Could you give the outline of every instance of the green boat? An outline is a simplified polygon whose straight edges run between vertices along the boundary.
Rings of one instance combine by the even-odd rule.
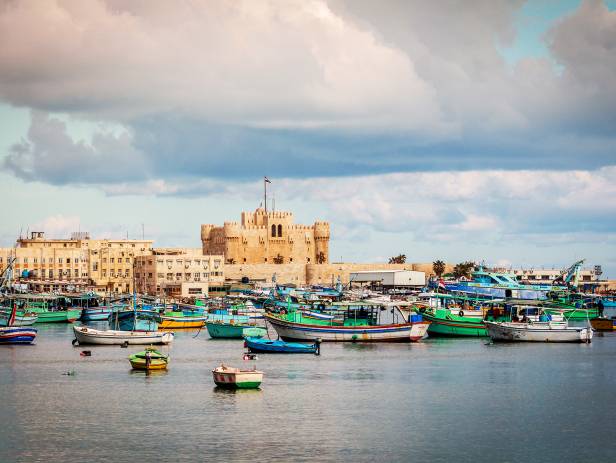
[[[81,309],[64,309],[54,310],[50,308],[47,302],[41,301],[31,301],[26,303],[26,311],[37,314],[38,318],[36,323],[71,323],[77,320],[81,315]]]
[[[428,330],[429,335],[452,336],[467,336],[478,337],[487,336],[487,332],[482,317],[475,317],[461,316],[457,313],[453,313],[448,309],[426,309],[421,312],[424,319],[430,322]]]
[[[209,335],[213,338],[240,339],[244,337],[255,337],[260,338],[266,335],[267,333],[266,329],[255,325],[235,323],[229,323],[217,321],[208,321],[206,324]]]

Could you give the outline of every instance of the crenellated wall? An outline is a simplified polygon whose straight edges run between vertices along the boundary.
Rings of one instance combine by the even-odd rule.
[[[314,225],[305,225],[295,224],[292,212],[276,211],[266,212],[260,208],[252,212],[242,212],[240,222],[225,222],[222,227],[206,224],[201,226],[201,234],[203,254],[223,254],[228,264],[309,264],[317,262],[327,263],[329,259],[329,223],[316,221]]]

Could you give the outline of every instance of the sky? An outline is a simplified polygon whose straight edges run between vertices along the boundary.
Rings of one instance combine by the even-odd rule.
[[[403,252],[411,262],[471,260],[488,264],[529,268],[561,268],[585,257],[587,265],[602,265],[605,278],[616,276],[616,0],[467,1],[273,0],[146,1],[142,0],[0,0],[0,181],[4,212],[0,227],[0,246],[12,246],[19,234],[41,229],[50,237],[66,237],[73,231],[89,231],[93,237],[149,238],[158,246],[200,247],[199,224],[238,220],[241,210],[254,210],[262,202],[263,176],[269,176],[276,209],[294,211],[298,223],[331,222],[330,261],[381,262]]]

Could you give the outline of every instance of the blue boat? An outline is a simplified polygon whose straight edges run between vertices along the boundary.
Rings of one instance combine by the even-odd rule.
[[[282,340],[273,340],[251,337],[245,337],[245,345],[252,353],[296,353],[320,355],[320,342],[316,342],[313,344],[308,344],[293,342],[286,342]]]
[[[29,327],[14,327],[4,327],[0,328],[0,344],[32,344],[37,334],[37,329]]]

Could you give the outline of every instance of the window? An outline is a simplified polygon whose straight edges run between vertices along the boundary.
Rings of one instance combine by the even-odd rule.
[[[66,261],[67,264],[70,264],[70,258],[67,258]]]
[[[282,226],[280,223],[278,226],[278,237],[282,237]]]
[[[114,259],[112,256],[110,259],[110,263],[114,263]]]
[[[97,271],[98,269],[98,262],[94,262],[93,265],[93,271]]]
[[[107,258],[103,258],[102,261],[103,263],[107,263]]]
[[[28,258],[26,257],[25,256],[23,260],[24,264],[28,263]]]
[[[122,263],[122,258],[118,258],[118,263]]]
[[[195,278],[195,279],[200,278],[200,274],[201,273],[197,272],[194,274]]]
[[[106,270],[103,270],[102,273],[102,277],[106,277]]]
[[[202,294],[202,289],[200,288],[189,288],[188,291],[189,294]]]
[[[54,274],[53,275],[53,271],[51,268],[49,271],[49,277],[50,279],[53,278]]]
[[[276,225],[272,225],[271,228],[271,235],[272,237],[276,237]]]
[[[38,262],[38,259],[35,257],[33,260],[35,264]]]
[[[58,258],[58,263],[60,264],[64,263],[63,262],[62,258]]]
[[[157,273],[157,278],[161,279],[164,278],[164,274],[162,273]]]
[[[153,273],[148,273],[148,278],[152,278],[153,277]]]

